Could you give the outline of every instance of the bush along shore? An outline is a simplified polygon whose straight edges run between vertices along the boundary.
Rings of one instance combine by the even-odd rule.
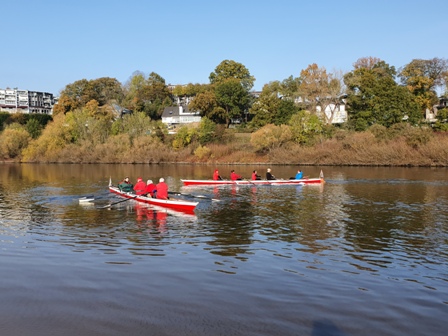
[[[332,127],[323,132],[298,139],[287,125],[268,125],[252,133],[247,128],[230,129],[214,124],[205,118],[200,124],[181,127],[176,134],[169,134],[160,121],[152,121],[143,115],[135,114],[119,121],[118,126],[99,120],[89,119],[84,120],[78,115],[57,115],[34,139],[27,130],[19,125],[9,125],[0,135],[0,159],[4,162],[43,163],[174,163],[217,164],[351,165],[356,166],[448,166],[448,134],[444,132],[435,132],[429,127],[413,127],[408,124],[397,124],[389,128],[383,126],[375,125],[362,132],[358,132]]]

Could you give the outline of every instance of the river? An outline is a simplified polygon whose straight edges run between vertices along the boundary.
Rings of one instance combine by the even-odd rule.
[[[205,335],[313,335],[445,335],[448,324],[448,186],[447,168],[324,167],[301,167],[308,177],[317,177],[323,171],[326,183],[322,185],[281,186],[183,187],[180,178],[211,178],[214,166],[174,165],[100,165],[0,164],[0,267],[1,271],[0,336],[24,336]],[[194,215],[161,210],[127,201],[102,210],[98,207],[118,201],[107,189],[110,177],[115,184],[127,175],[132,180],[165,177],[170,190],[217,199],[200,199]],[[253,168],[263,176],[267,166],[219,166],[221,175],[228,176],[231,168],[248,178]],[[282,178],[295,176],[296,166],[272,166],[273,174]],[[79,203],[80,197],[94,195],[95,201]]]

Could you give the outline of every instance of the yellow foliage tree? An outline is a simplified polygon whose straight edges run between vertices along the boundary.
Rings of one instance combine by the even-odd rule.
[[[28,147],[23,150],[22,155],[23,153],[22,161],[27,162],[37,162],[41,161],[52,162],[56,162],[59,154],[66,146],[72,142],[72,138],[70,126],[66,121],[66,117],[64,114],[60,114],[54,117],[53,122],[50,122],[44,130],[39,138],[31,141]]]
[[[21,154],[22,149],[26,148],[31,139],[30,134],[21,126],[17,124],[12,124],[5,129],[0,135],[0,155],[4,158],[9,159],[17,157]]]
[[[277,126],[273,124],[268,124],[252,134],[251,137],[250,142],[254,148],[258,151],[263,151],[275,149],[280,147],[292,139],[292,133],[290,127],[287,125],[281,125]]]

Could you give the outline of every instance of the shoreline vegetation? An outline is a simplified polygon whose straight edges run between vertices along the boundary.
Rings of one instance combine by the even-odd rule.
[[[353,70],[344,74],[338,72],[332,73],[314,63],[302,70],[299,77],[291,76],[281,81],[276,80],[265,84],[261,92],[252,91],[255,79],[243,64],[230,60],[223,60],[210,75],[208,84],[167,85],[164,78],[152,71],[148,76],[136,71],[124,85],[114,78],[105,77],[92,80],[81,79],[66,86],[53,108],[52,116],[16,113],[0,113],[0,161],[27,163],[107,163],[151,164],[176,163],[226,165],[235,164],[260,165],[264,164],[277,165],[448,167],[448,92],[445,85],[448,80],[448,60],[436,58],[428,60],[415,59],[398,70],[378,58],[366,57],[355,62]],[[436,91],[445,88],[445,94],[439,98]]]
[[[335,128],[329,134],[314,136],[311,143],[305,145],[282,139],[282,134],[269,134],[269,130],[274,133],[279,130],[273,124],[260,135],[256,132],[249,133],[243,129],[220,129],[215,124],[211,137],[206,141],[201,138],[201,125],[191,125],[180,130],[175,135],[164,132],[149,134],[142,134],[132,137],[128,134],[111,135],[104,141],[96,143],[92,138],[73,143],[69,135],[65,140],[60,132],[67,131],[68,126],[62,127],[58,124],[65,120],[63,115],[48,124],[39,137],[20,142],[16,136],[9,141],[1,136],[0,151],[7,147],[17,155],[10,157],[3,155],[1,162],[29,163],[100,164],[174,164],[227,165],[289,165],[312,166],[398,166],[421,167],[448,167],[448,134],[444,132],[437,133],[428,128],[417,128],[404,124],[398,124],[388,129],[378,125],[363,132],[357,132]]]

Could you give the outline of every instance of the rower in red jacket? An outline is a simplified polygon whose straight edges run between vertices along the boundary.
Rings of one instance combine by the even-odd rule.
[[[145,193],[146,183],[140,177],[137,179],[137,183],[134,185],[133,190],[134,190],[136,195],[141,195]]]
[[[242,176],[237,174],[236,174],[234,170],[231,170],[230,178],[232,181],[241,180],[242,178]]]
[[[156,187],[157,187],[156,197],[159,199],[168,199],[168,187],[166,183],[165,184],[164,179],[163,177],[159,179],[159,182]]]
[[[149,180],[148,178],[147,183],[145,190],[145,194],[151,197],[154,197],[154,193],[156,192],[157,188],[156,186],[150,178]]]
[[[213,180],[222,180],[221,176],[219,174],[218,168],[217,170],[216,168],[213,174]]]

